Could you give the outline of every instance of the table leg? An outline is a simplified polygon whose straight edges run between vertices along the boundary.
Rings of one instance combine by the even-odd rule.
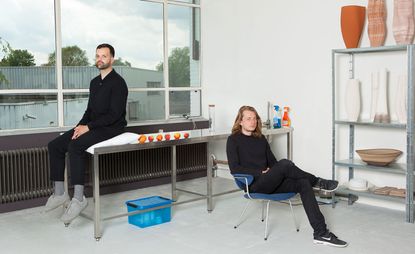
[[[174,144],[171,149],[172,149],[171,158],[171,164],[172,170],[171,177],[172,195],[172,200],[173,202],[177,201],[177,195],[176,184],[177,178],[176,180],[177,171],[176,152],[176,147]]]
[[[100,188],[99,183],[99,162],[98,155],[93,155],[93,190],[94,210],[94,236],[97,241],[102,237],[101,226],[100,201],[100,197],[99,188]]]
[[[292,141],[293,143],[292,131],[289,131],[287,134],[287,157],[289,160],[293,160],[293,153],[292,146],[293,148]]]
[[[213,165],[210,154],[209,143],[206,143],[207,157],[207,211],[210,212],[213,210],[212,193],[212,165]]]

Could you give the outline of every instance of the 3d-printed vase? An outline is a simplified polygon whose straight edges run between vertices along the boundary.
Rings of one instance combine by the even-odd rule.
[[[341,9],[341,29],[342,35],[346,48],[357,48],[361,37],[365,20],[365,14],[366,8],[363,6],[349,5],[351,6],[343,6]]]
[[[373,121],[374,121],[375,115],[376,115],[377,105],[379,90],[379,74],[378,72],[375,72],[371,73],[371,107],[370,120]]]
[[[347,118],[350,121],[357,121],[359,117],[361,104],[360,93],[360,83],[358,79],[349,79],[346,85],[345,100],[345,106],[346,110]]]
[[[370,47],[376,47],[383,46],[385,41],[386,35],[386,15],[385,0],[369,0],[367,9],[368,23],[368,34],[370,42]]]
[[[412,44],[414,36],[415,30],[414,12],[413,5],[413,0],[394,0],[394,5],[393,28],[393,32],[396,43],[400,45]]]
[[[407,122],[407,77],[406,75],[402,75],[398,77],[398,81],[396,91],[395,104],[395,108],[397,119],[399,123],[406,124]]]
[[[390,117],[388,112],[387,93],[387,87],[388,73],[386,69],[384,69],[379,72],[378,81],[378,87],[379,87],[378,91],[377,100],[376,111],[374,119],[374,122],[385,123],[390,123]]]

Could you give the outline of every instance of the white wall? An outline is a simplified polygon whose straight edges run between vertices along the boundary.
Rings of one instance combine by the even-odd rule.
[[[207,116],[207,104],[216,104],[216,129],[231,129],[238,108],[242,105],[251,105],[256,107],[262,118],[266,117],[266,101],[289,106],[293,109],[290,113],[294,129],[294,162],[303,169],[322,177],[331,178],[331,49],[344,48],[340,27],[340,6],[355,4],[366,6],[368,1],[344,1],[322,0],[317,1],[301,0],[286,1],[264,0],[203,0],[202,5],[202,49],[203,54],[202,77],[204,89],[203,98],[204,115]],[[369,174],[364,176],[379,185],[405,186],[404,177],[393,177],[389,175]],[[388,32],[385,45],[395,45],[392,32],[393,0],[387,0],[387,24]],[[225,159],[224,148],[225,142],[220,142],[213,148],[219,158]],[[273,148],[280,159],[286,152],[280,142],[273,142]],[[369,46],[366,22],[360,47]],[[395,136],[389,137],[381,135],[386,143],[394,143]],[[339,170],[340,180],[347,181],[345,170]],[[363,79],[367,79],[374,67],[367,68]],[[405,150],[405,137],[403,133],[398,134],[403,140],[401,150]],[[402,209],[402,204],[387,204],[388,207]],[[397,60],[396,64],[400,66],[401,62]]]

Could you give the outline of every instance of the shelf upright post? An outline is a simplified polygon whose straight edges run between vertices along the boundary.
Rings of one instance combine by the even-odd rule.
[[[335,95],[336,97],[335,78],[335,50],[332,50],[331,60],[332,66],[331,65],[332,71],[332,121],[332,180],[336,180],[335,169],[335,160],[336,162],[335,153],[336,149],[335,145],[336,133],[336,128],[335,124],[336,118],[336,114]],[[335,198],[335,192],[332,192],[332,208],[334,208],[336,203]]]
[[[332,50],[331,60],[332,66],[331,65],[332,71],[332,120],[332,180],[336,180],[335,169],[335,149],[336,151],[335,142],[335,138],[336,132],[335,127],[336,113],[335,115],[336,110],[335,99],[336,94],[335,81],[335,50]]]
[[[408,71],[407,98],[407,109],[408,107],[407,116],[407,159],[406,157],[407,162],[406,191],[406,221],[414,224],[414,193],[413,195],[414,187],[414,109],[415,105],[414,100],[414,93],[415,69],[414,61],[415,55],[414,48],[415,44],[407,45],[407,52],[408,60],[407,65]]]
[[[352,124],[350,124],[349,127],[349,158],[351,161],[354,157],[354,144],[355,130],[355,126]],[[354,55],[355,54],[351,53],[349,55],[349,79],[354,79]],[[349,169],[349,180],[353,178],[354,176],[354,168],[350,166]]]

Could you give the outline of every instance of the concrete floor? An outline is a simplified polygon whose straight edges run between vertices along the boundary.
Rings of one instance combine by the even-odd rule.
[[[97,242],[93,237],[93,223],[84,217],[77,218],[67,229],[59,219],[62,210],[58,209],[47,214],[41,214],[41,207],[8,213],[0,214],[0,253],[123,253],[167,253],[172,254],[195,253],[199,254],[212,253],[320,253],[351,253],[356,254],[385,253],[413,253],[415,249],[415,225],[404,222],[404,212],[358,204],[350,206],[344,201],[339,202],[334,210],[329,204],[320,206],[329,227],[340,238],[349,242],[349,246],[343,249],[312,244],[312,230],[301,205],[295,206],[294,210],[300,225],[300,231],[296,233],[288,204],[274,203],[270,209],[270,227],[268,241],[263,241],[264,223],[260,222],[261,211],[259,202],[255,202],[247,212],[247,218],[237,230],[233,227],[246,202],[238,192],[214,198],[214,212],[206,213],[206,201],[201,201],[175,206],[172,210],[172,222],[142,229],[129,224],[126,217],[110,220],[103,223],[104,231],[103,238]],[[103,216],[126,211],[124,201],[152,195],[170,196],[170,184],[149,188],[102,196]],[[205,178],[177,183],[180,188],[205,190]],[[214,190],[217,192],[234,188],[232,180],[221,178],[214,178]],[[193,196],[179,192],[179,201],[188,199]],[[90,204],[86,212],[92,211],[92,199],[89,199]]]

